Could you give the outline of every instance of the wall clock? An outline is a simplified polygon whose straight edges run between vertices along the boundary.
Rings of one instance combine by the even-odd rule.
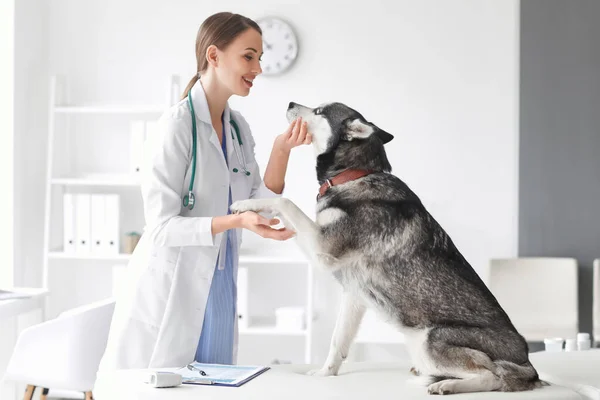
[[[263,48],[263,54],[261,64],[264,75],[276,75],[284,73],[290,68],[297,58],[298,52],[298,44],[297,37],[293,29],[288,23],[277,17],[266,17],[256,20],[262,30]]]

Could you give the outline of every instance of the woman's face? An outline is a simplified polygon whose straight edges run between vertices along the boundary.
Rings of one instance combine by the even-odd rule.
[[[262,41],[262,35],[254,29],[250,28],[242,33],[228,45],[224,51],[218,50],[218,64],[216,70],[217,75],[219,79],[231,93],[241,96],[247,96],[252,86],[254,78],[262,72],[260,65],[260,58],[263,52]]]

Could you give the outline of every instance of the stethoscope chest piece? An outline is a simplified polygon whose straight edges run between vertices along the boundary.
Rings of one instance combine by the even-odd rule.
[[[194,208],[195,200],[195,196],[192,191],[189,191],[187,195],[183,197],[183,206],[189,208],[187,209],[192,210]]]

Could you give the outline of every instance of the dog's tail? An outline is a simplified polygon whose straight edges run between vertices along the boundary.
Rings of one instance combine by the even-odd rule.
[[[547,382],[540,380],[537,372],[529,361],[524,364],[519,365],[508,361],[496,361],[495,363],[497,367],[496,373],[502,383],[501,391],[509,392],[530,390],[549,385]]]

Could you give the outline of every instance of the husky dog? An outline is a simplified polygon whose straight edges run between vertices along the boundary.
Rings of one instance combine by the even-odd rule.
[[[316,207],[316,223],[287,198],[242,200],[231,205],[232,212],[261,211],[277,214],[286,227],[295,230],[297,243],[312,263],[331,271],[343,288],[343,297],[327,359],[323,367],[313,374],[324,376],[336,375],[348,352],[367,306],[371,307],[404,334],[413,365],[411,372],[426,378],[429,394],[443,394],[490,391],[517,391],[530,390],[544,385],[528,358],[528,346],[496,299],[456,247],[446,232],[428,212],[416,194],[401,180],[393,174],[383,146],[394,137],[369,122],[358,112],[341,103],[331,103],[312,108],[290,102],[287,114],[288,122],[302,116],[313,136],[313,145],[317,155],[316,172],[321,188]]]

